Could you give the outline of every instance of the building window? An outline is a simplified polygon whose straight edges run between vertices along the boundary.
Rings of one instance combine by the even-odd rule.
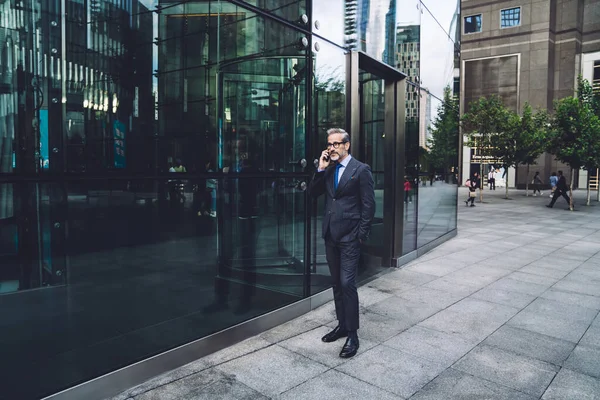
[[[600,60],[596,60],[598,61],[594,61],[594,65],[592,83],[593,88],[595,92],[600,92]]]
[[[481,14],[477,14],[479,15],[474,15],[465,17],[464,20],[464,33],[467,34],[481,32],[482,28],[482,18]]]
[[[520,6],[515,8],[505,9],[500,11],[501,15],[501,28],[508,28],[518,26],[521,24],[520,14],[521,10]]]

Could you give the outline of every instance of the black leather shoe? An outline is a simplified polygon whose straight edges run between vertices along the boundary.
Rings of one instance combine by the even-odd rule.
[[[330,332],[324,336],[322,337],[322,341],[327,343],[334,342],[343,337],[347,337],[348,335],[347,331],[341,329],[340,326],[338,326]]]
[[[354,336],[356,337],[348,337],[341,351],[339,356],[342,358],[350,358],[354,356],[359,348],[359,342],[358,337]]]

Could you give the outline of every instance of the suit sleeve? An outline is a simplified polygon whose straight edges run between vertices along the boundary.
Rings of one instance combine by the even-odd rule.
[[[359,239],[364,241],[369,237],[372,221],[374,217],[375,211],[374,183],[370,167],[366,165],[360,173],[360,198],[362,206],[361,217],[359,229]]]
[[[309,184],[309,195],[312,197],[317,197],[321,195],[325,192],[326,188],[325,181],[325,170],[320,172],[315,172],[311,181]]]

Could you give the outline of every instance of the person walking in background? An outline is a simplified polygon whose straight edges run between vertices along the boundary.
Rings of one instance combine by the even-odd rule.
[[[488,182],[490,190],[495,190],[495,171],[493,168],[489,171],[488,176]]]
[[[404,190],[405,194],[404,199],[405,203],[412,203],[412,198],[411,191],[412,189],[411,184],[407,177],[405,176],[404,186]]]
[[[555,192],[558,181],[558,177],[556,173],[557,172],[552,172],[551,176],[550,177],[551,193],[549,197],[552,198]]]
[[[476,189],[480,189],[481,191],[481,178],[479,173],[477,172],[475,172],[471,181],[474,182],[475,186]]]
[[[552,208],[558,198],[558,197],[562,196],[566,201],[570,208],[571,202],[570,198],[567,194],[569,187],[567,184],[566,179],[563,174],[562,171],[558,171],[558,179],[553,197],[550,203],[546,207]]]
[[[478,173],[475,173],[475,177],[473,179],[469,179],[465,182],[465,186],[469,189],[468,196],[467,200],[465,202],[466,206],[469,206],[469,202],[471,203],[470,207],[475,207],[474,202],[475,201],[477,184],[475,178],[477,174]]]
[[[375,211],[374,183],[370,167],[349,155],[350,143],[350,135],[341,128],[333,128],[328,131],[327,148],[320,154],[318,170],[309,184],[309,193],[314,198],[326,194],[325,212],[322,225],[322,235],[325,241],[326,257],[333,282],[334,300],[338,326],[321,338],[326,343],[333,342],[343,337],[347,339],[339,355],[343,358],[353,357],[359,348],[359,342],[357,332],[359,328],[359,303],[356,280],[361,252],[361,244],[366,242],[369,236]]]
[[[537,192],[541,195],[539,196],[543,195],[543,194],[540,189],[540,185],[544,184],[540,177],[539,171],[537,172],[536,172],[532,180],[533,188],[533,195],[534,197],[537,196],[536,192]]]
[[[217,179],[213,178],[207,178],[205,182],[204,198],[203,211],[203,215],[212,217],[216,217],[216,201],[217,183]],[[214,171],[212,168],[212,161],[209,160],[205,165],[205,173],[213,173]]]

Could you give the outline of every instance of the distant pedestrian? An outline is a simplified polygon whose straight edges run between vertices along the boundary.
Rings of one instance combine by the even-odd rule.
[[[537,172],[536,172],[532,180],[533,188],[533,195],[534,197],[537,196],[536,192],[537,192],[541,195],[539,196],[543,195],[543,194],[540,189],[540,185],[544,184],[540,177],[539,171]]]
[[[495,170],[493,169],[492,168],[488,174],[488,182],[490,190],[495,190],[496,186],[495,185]]]
[[[558,198],[558,197],[562,196],[567,202],[570,208],[571,203],[571,199],[567,194],[569,187],[567,184],[566,179],[563,174],[562,171],[558,171],[558,180],[554,194],[550,204],[546,205],[546,207],[552,208]]]
[[[558,177],[556,173],[557,172],[552,172],[550,179],[551,191],[550,198],[552,198],[555,192],[558,181]]]
[[[411,184],[407,177],[405,177],[404,187],[405,197],[405,203],[412,203],[412,198],[411,191],[412,189]]]
[[[465,202],[466,206],[469,206],[469,201],[471,207],[475,207],[474,203],[476,195],[476,189],[477,187],[476,174],[473,179],[469,179],[465,182],[465,186],[469,189],[468,196],[469,196]]]

